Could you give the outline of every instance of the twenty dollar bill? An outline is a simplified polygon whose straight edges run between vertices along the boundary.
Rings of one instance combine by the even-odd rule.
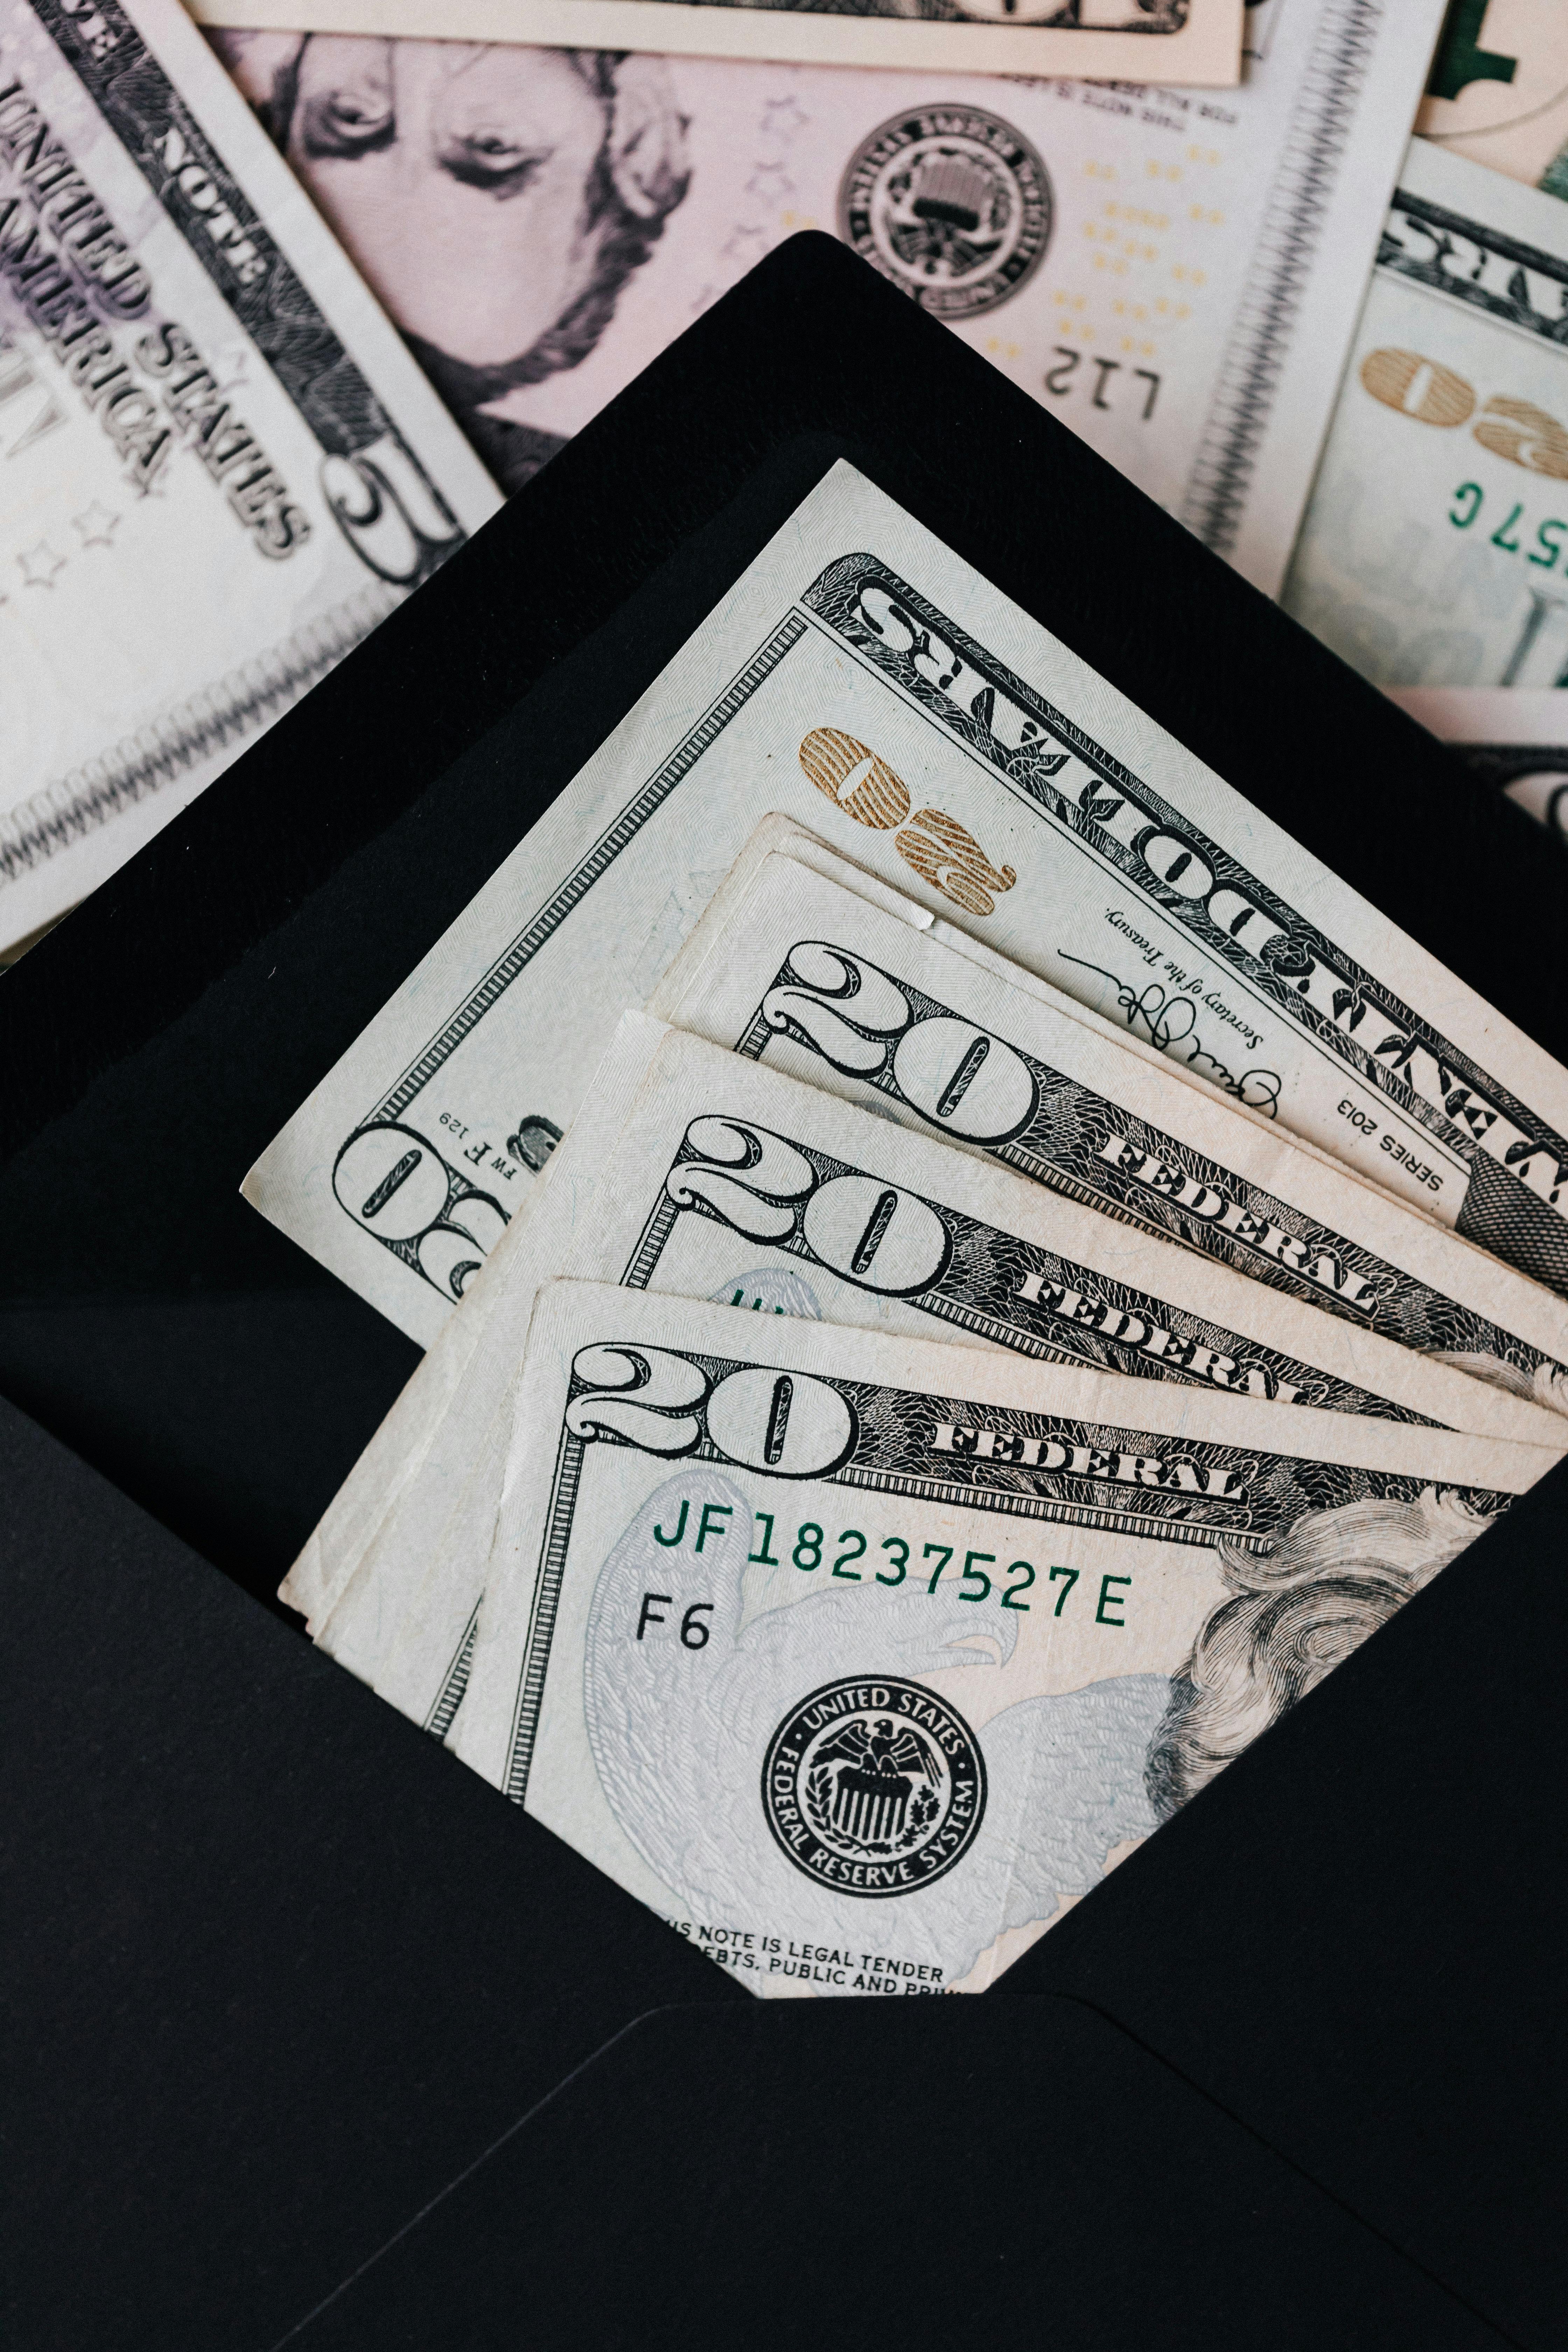
[[[571,1118],[622,1011],[651,991],[762,814],[782,808],[981,941],[1164,1052],[1189,1076],[1315,1143],[1532,1276],[1568,1286],[1568,1074],[1072,653],[846,465],[837,466],[268,1150],[246,1181],[252,1201],[417,1339],[431,1340]],[[979,1064],[951,1073],[955,1102],[976,1083]]]
[[[596,49],[579,0],[563,51],[464,42],[447,6],[425,16],[432,38],[343,37],[353,12],[335,3],[331,30],[219,34],[222,52],[305,186],[405,332],[502,487],[515,488],[763,255],[802,228],[831,232],[1273,594],[1284,576],[1438,21],[1441,0],[1272,0],[1250,8],[1243,87],[1188,92],[1153,86],[1167,38],[1143,37],[1115,88],[1041,76],[1085,69],[1039,62],[1041,41],[1086,42],[1085,26],[970,33],[1036,45],[1030,78],[879,71],[626,53],[618,37]],[[735,26],[890,32],[860,11],[790,14],[702,8],[699,34]],[[415,30],[419,0],[407,0],[397,22],[361,19],[388,36]],[[265,24],[265,13],[226,6],[225,23]],[[928,39],[964,37],[948,24],[918,28]]]
[[[1531,1448],[1058,1368],[595,1286],[558,1284],[541,1297],[516,1406],[513,1461],[457,1746],[463,1759],[763,1993],[977,1990],[1462,1549],[1545,1465]]]

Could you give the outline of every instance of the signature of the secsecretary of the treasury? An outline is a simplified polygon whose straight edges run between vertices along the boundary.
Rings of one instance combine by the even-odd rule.
[[[1236,1075],[1205,1048],[1196,1034],[1196,1007],[1190,998],[1169,991],[1161,982],[1151,982],[1140,989],[1122,982],[1115,972],[1060,951],[1063,959],[1108,981],[1115,992],[1116,1007],[1130,1031],[1177,1060],[1225,1093],[1271,1118],[1277,1116],[1282,1084],[1281,1074],[1268,1068],[1253,1068]]]

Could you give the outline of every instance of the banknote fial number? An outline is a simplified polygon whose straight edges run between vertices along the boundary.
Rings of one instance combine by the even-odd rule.
[[[941,1585],[977,1606],[989,1601],[1005,1609],[1028,1613],[1034,1603],[1022,1597],[1039,1583],[1035,1564],[1020,1558],[998,1567],[1000,1554],[928,1540],[916,1551],[910,1539],[899,1534],[873,1538],[859,1528],[845,1528],[830,1538],[823,1523],[807,1519],[780,1532],[775,1513],[755,1510],[747,1565],[776,1568],[788,1564],[805,1575],[897,1588],[910,1579],[933,1597]],[[734,1506],[681,1497],[677,1511],[668,1513],[653,1527],[654,1538],[661,1547],[712,1557],[725,1537],[734,1537]],[[636,1641],[647,1641],[662,1626],[687,1649],[700,1650],[709,1641],[708,1619],[717,1601],[693,1601],[677,1621],[668,1615],[675,1597],[651,1589],[642,1594],[635,1625]],[[1103,1572],[1091,1610],[1094,1623],[1122,1628],[1132,1575]],[[1059,1620],[1081,1574],[1078,1569],[1054,1564],[1047,1570],[1043,1605]]]

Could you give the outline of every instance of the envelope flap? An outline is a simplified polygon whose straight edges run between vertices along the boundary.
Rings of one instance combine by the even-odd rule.
[[[524,2324],[531,2344],[610,2347],[837,2342],[851,2333],[843,2288],[853,2279],[858,2336],[887,2343],[1091,2342],[1107,2352],[1154,2344],[1200,2352],[1302,2352],[1420,2344],[1426,2352],[1481,2352],[1506,2340],[1105,2018],[1084,2005],[1050,1998],[999,2003],[938,2000],[667,2010],[637,2021],[316,2315],[295,2340],[305,2352],[447,2342],[500,2344]]]

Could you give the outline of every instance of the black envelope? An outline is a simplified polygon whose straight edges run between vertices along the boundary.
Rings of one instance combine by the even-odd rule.
[[[1568,1466],[1543,1485],[976,2001],[762,2005],[305,1643],[269,1594],[416,1360],[414,1348],[238,1200],[248,1163],[832,462],[846,457],[1551,1050],[1568,1056],[1562,852],[973,354],[826,238],[801,237],[719,304],[373,639],[5,981],[0,1369],[10,1673],[11,2015],[22,2019],[13,2338],[29,2345],[357,2346],[969,2339],[1004,2325],[1079,2346],[1554,2345],[1564,2334],[1557,1767]]]

